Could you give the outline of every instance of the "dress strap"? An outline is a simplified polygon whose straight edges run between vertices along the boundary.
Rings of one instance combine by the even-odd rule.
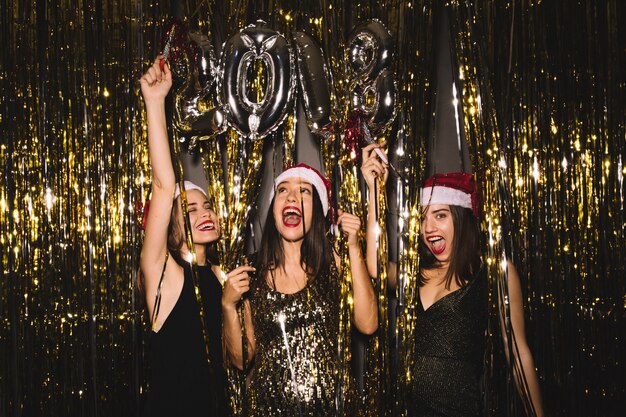
[[[151,327],[152,331],[155,331],[156,320],[157,320],[160,307],[161,297],[161,290],[165,272],[166,267],[169,256],[169,251],[166,251],[166,255],[162,271],[156,293],[155,300],[152,317],[151,322]]]

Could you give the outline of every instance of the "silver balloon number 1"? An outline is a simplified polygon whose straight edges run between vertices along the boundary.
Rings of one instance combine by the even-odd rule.
[[[294,38],[297,54],[299,84],[305,111],[307,122],[309,129],[312,133],[327,136],[331,134],[332,122],[329,78],[327,69],[321,47],[318,44],[312,37],[302,32],[296,32]]]

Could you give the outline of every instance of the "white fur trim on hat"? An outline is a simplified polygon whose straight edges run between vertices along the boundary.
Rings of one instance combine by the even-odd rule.
[[[208,197],[207,194],[206,190],[205,190],[201,187],[190,181],[184,181],[184,187],[186,192],[187,192],[191,190],[197,190],[203,193],[205,197]],[[180,194],[180,188],[178,183],[177,182],[174,195],[174,199],[176,199]]]
[[[437,186],[433,187],[427,187],[422,189],[420,193],[420,200],[422,207],[426,207],[428,205],[441,204],[461,206],[462,207],[472,209],[472,203],[471,194],[449,187],[443,186]]]
[[[315,187],[321,201],[324,216],[326,216],[329,208],[328,193],[324,181],[317,172],[309,168],[301,166],[294,166],[296,167],[289,168],[282,172],[274,181],[274,186],[270,193],[270,203],[274,197],[276,187],[287,179],[292,178],[301,178]]]

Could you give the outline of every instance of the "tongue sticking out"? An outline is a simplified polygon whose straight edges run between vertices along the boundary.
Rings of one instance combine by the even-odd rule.
[[[439,239],[435,241],[431,241],[431,245],[432,251],[435,255],[439,255],[444,252],[444,251],[446,247],[445,240],[443,239]]]
[[[290,214],[283,216],[283,223],[288,226],[296,226],[300,224],[301,220],[300,216],[299,216],[295,214]]]

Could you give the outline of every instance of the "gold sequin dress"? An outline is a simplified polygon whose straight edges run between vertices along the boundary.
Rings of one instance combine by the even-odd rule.
[[[273,416],[337,416],[336,393],[339,388],[344,394],[340,396],[345,403],[343,415],[353,415],[350,411],[354,398],[352,387],[343,387],[341,383],[337,346],[339,327],[339,310],[340,282],[337,270],[334,266],[329,273],[320,275],[310,282],[305,288],[294,294],[283,294],[271,288],[263,277],[253,277],[251,303],[256,342],[256,352],[254,366],[248,388],[246,403],[246,414],[250,416],[268,417]]]

